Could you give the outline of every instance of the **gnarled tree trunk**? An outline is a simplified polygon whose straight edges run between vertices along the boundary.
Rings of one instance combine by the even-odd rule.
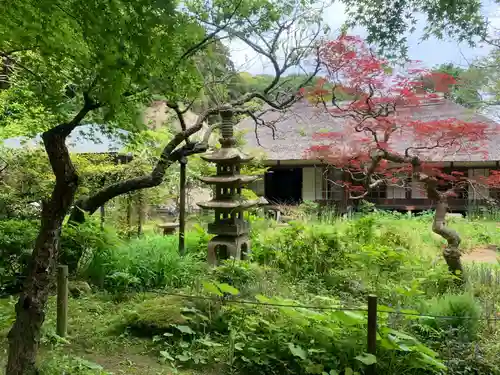
[[[9,348],[6,375],[33,375],[37,373],[35,361],[39,342],[41,328],[45,317],[45,309],[54,276],[62,224],[74,199],[78,184],[78,176],[70,158],[65,142],[66,138],[88,112],[94,108],[90,103],[84,107],[70,123],[60,125],[44,133],[42,137],[56,180],[50,199],[44,202],[42,209],[41,227],[36,241],[23,290],[16,305],[16,320],[8,334]]]
[[[453,190],[444,193],[437,190],[437,181],[428,177],[425,181],[427,189],[428,198],[435,200],[437,203],[432,228],[433,232],[441,236],[448,242],[443,252],[443,256],[448,266],[450,272],[455,275],[461,280],[463,279],[463,269],[461,261],[461,253],[459,249],[461,241],[460,235],[454,230],[446,226],[446,215],[448,211],[448,197]]]
[[[443,256],[451,273],[461,278],[463,274],[463,270],[461,260],[461,254],[459,247],[461,239],[458,233],[454,230],[446,226],[445,218],[448,210],[447,197],[442,197],[437,203],[432,229],[434,233],[438,234],[447,241],[447,245],[443,251]]]

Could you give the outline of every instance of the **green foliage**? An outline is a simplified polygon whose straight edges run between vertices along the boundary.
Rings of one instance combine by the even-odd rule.
[[[443,73],[454,78],[456,82],[456,84],[450,86],[448,92],[445,92],[445,96],[453,101],[466,107],[473,108],[478,107],[480,104],[482,99],[480,93],[487,82],[485,72],[476,67],[472,67],[465,69],[450,63],[446,64],[443,64],[434,68],[432,72]],[[425,80],[424,83],[424,88],[430,91],[436,91],[436,82]]]
[[[162,236],[156,235],[134,239],[126,243],[99,251],[94,253],[84,274],[91,279],[93,283],[112,291],[122,292],[128,290],[147,290],[168,287],[184,287],[192,283],[205,267],[204,263],[198,260],[198,251],[200,244],[200,236],[195,233],[187,235],[186,246],[187,254],[182,258],[178,252],[177,238],[170,236]]]
[[[5,291],[9,293],[15,292],[19,287],[25,273],[25,269],[30,258],[39,227],[39,222],[30,220],[0,220],[0,248],[1,252],[0,273],[0,284]],[[75,254],[83,254],[81,268],[85,269],[90,257],[94,254],[103,252],[121,242],[115,233],[108,228],[102,231],[94,221],[90,220],[80,226],[65,225],[63,229],[60,243],[61,247],[59,262],[77,269],[79,257],[75,257]]]
[[[313,217],[319,214],[319,204],[313,201],[305,201],[300,204],[299,209],[301,209],[306,217]]]
[[[104,370],[103,367],[95,363],[79,357],[65,355],[63,356],[55,356],[49,360],[43,361],[39,369],[40,375],[52,375],[56,374],[79,375],[112,375]]]
[[[18,291],[24,278],[27,265],[30,258],[37,232],[38,232],[38,226],[36,222],[25,220],[4,220],[0,222],[0,293],[14,293]]]
[[[39,125],[22,131],[25,135],[28,130],[32,134],[45,130],[52,125],[66,120],[73,109],[81,106],[84,93],[89,93],[92,99],[106,106],[106,110],[95,114],[94,121],[101,123],[116,119],[122,128],[131,128],[136,116],[136,101],[127,99],[126,92],[140,92],[144,87],[149,87],[156,80],[156,86],[162,85],[181,95],[180,88],[196,90],[194,66],[186,62],[179,64],[180,57],[188,48],[203,37],[204,31],[197,22],[176,8],[178,3],[172,1],[159,3],[147,0],[136,2],[132,5],[126,2],[116,1],[112,3],[95,2],[91,3],[81,1],[61,2],[57,0],[48,0],[37,6],[21,2],[4,7],[4,21],[0,28],[0,51],[16,51],[13,66],[16,74],[11,77],[12,83],[10,105],[23,105],[27,108],[42,108]]]
[[[152,311],[144,311],[144,316],[155,317],[156,322],[148,322],[148,327],[154,327],[155,340],[160,346],[160,357],[174,369],[206,364],[210,360],[227,366],[229,372],[246,373],[316,374],[341,373],[350,369],[361,371],[368,365],[377,362],[380,370],[394,373],[410,365],[415,369],[424,369],[433,374],[444,367],[436,358],[436,354],[409,335],[386,327],[384,321],[380,322],[380,332],[382,343],[377,357],[365,353],[366,315],[349,311],[317,311],[310,309],[279,308],[210,302],[178,302],[183,307],[173,310],[171,297],[162,297],[142,306]],[[299,304],[299,301],[271,298],[257,295],[257,300],[262,303],[286,305]],[[140,315],[128,322],[129,327],[136,326]],[[326,305],[337,302],[324,298],[322,303]],[[404,342],[405,351],[401,351]],[[165,320],[165,315],[172,317]],[[149,332],[147,328],[141,332]]]
[[[111,247],[115,246],[121,242],[115,232],[108,227],[100,228],[100,225],[94,220],[87,220],[84,224],[76,225],[70,223],[64,226],[61,237],[60,243],[61,248],[59,262],[67,265],[72,270],[77,270],[80,265],[80,269],[85,269],[93,254],[104,252]]]
[[[424,40],[431,35],[440,38],[449,36],[454,38],[458,41],[466,41],[471,42],[477,37],[486,34],[486,21],[481,12],[481,2],[477,0],[460,0],[454,1],[408,0],[395,3],[387,0],[375,2],[371,0],[343,0],[347,7],[348,22],[346,26],[364,26],[368,31],[367,42],[377,44],[381,50],[390,56],[400,56],[407,57],[407,33],[416,31],[417,14],[422,14],[426,16],[426,25],[424,31]]]
[[[137,335],[145,335],[151,337],[155,335],[164,333],[172,330],[172,325],[183,325],[187,323],[187,319],[182,315],[184,302],[180,298],[167,296],[146,300],[135,305],[126,315],[124,325],[130,329]]]
[[[252,259],[262,264],[266,264],[280,269],[299,279],[314,277],[325,274],[330,270],[340,266],[346,259],[338,234],[333,228],[326,226],[305,226],[299,223],[292,223],[290,226],[281,230],[274,230],[261,235],[254,238],[252,253]]]
[[[430,315],[450,317],[441,319],[424,319],[424,324],[441,331],[444,332],[444,336],[451,334],[471,341],[477,338],[479,327],[479,319],[481,316],[481,310],[473,296],[468,293],[455,295],[451,294],[435,298],[429,302],[426,308],[426,312]]]

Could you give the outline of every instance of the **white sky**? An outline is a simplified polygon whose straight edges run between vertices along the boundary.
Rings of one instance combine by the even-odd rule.
[[[425,66],[430,67],[444,63],[453,63],[465,67],[474,59],[486,55],[490,50],[489,46],[480,46],[475,48],[471,48],[466,44],[460,44],[452,40],[440,40],[433,38],[426,41],[420,41],[425,23],[425,19],[424,16],[417,26],[417,31],[408,37],[409,57],[413,60],[421,60]],[[231,55],[237,69],[255,74],[264,73],[274,74],[268,62],[262,59],[250,48],[238,41],[234,41],[229,44]],[[332,31],[339,29],[346,19],[345,10],[345,5],[337,2],[325,10],[325,19]],[[498,5],[492,0],[483,0],[483,11],[488,17],[491,23],[500,28],[500,13]],[[365,36],[366,32],[362,28],[357,28],[349,33],[352,35]]]

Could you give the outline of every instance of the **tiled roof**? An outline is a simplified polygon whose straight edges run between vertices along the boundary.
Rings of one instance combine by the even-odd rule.
[[[237,125],[237,129],[245,132],[246,147],[249,152],[263,153],[266,160],[302,160],[307,149],[316,144],[311,137],[316,133],[342,131],[343,127],[342,123],[346,119],[334,118],[322,108],[318,108],[305,102],[297,103],[285,113],[271,112],[266,113],[263,117],[266,122],[274,124],[276,130],[273,138],[273,131],[267,127],[260,127],[255,130],[255,122],[250,118],[246,118]],[[417,108],[412,108],[412,117],[416,120],[428,121],[455,118],[466,121],[486,123],[492,129],[498,129],[499,123],[485,116],[445,99],[442,99],[433,103],[428,103]],[[444,156],[434,151],[425,157],[432,161],[485,161],[484,153],[465,154]],[[483,150],[487,152],[487,160],[500,161],[500,132],[495,135],[491,136]],[[394,138],[392,146],[395,150],[402,151],[411,145],[407,136]]]

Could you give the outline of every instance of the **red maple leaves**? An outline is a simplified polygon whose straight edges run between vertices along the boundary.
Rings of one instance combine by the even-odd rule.
[[[314,89],[301,92],[314,104],[331,116],[334,131],[317,133],[313,137],[314,145],[307,150],[307,157],[322,160],[339,168],[364,174],[366,179],[364,186],[366,190],[369,181],[384,179],[389,183],[395,183],[413,173],[417,164],[420,173],[427,173],[445,182],[466,180],[467,176],[456,172],[444,172],[438,162],[449,160],[465,160],[472,155],[476,159],[488,159],[487,146],[490,136],[498,130],[490,124],[476,121],[468,121],[453,117],[433,116],[443,108],[449,110],[441,93],[447,92],[451,85],[457,84],[456,80],[447,74],[431,72],[418,66],[418,62],[411,62],[404,68],[392,69],[388,61],[378,56],[358,37],[343,35],[336,39],[325,42],[320,49],[320,57],[323,68],[323,77]],[[424,90],[424,80],[432,81],[435,92],[431,93]],[[493,174],[487,183],[500,182],[500,175]],[[339,89],[348,100],[335,100]]]

